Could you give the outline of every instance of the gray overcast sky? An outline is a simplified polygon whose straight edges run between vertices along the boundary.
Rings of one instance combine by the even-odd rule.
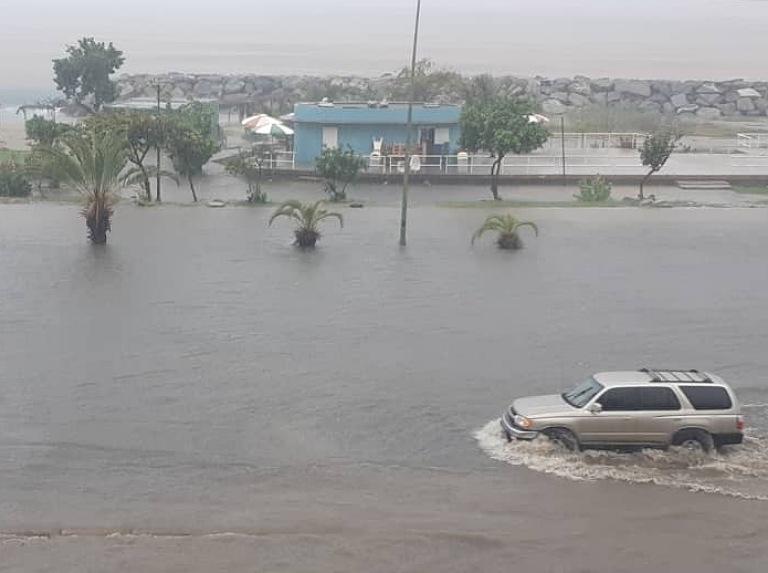
[[[51,59],[61,54],[65,45],[86,34],[113,41],[127,53],[126,72],[157,71],[287,73],[348,73],[372,75],[396,69],[407,61],[415,0],[325,0],[223,0],[196,2],[189,0],[132,0],[114,3],[108,0],[0,0],[0,89],[50,87]],[[768,1],[756,0],[423,0],[423,23],[420,55],[452,68],[472,72],[560,75],[578,74],[647,77],[712,78],[768,76],[765,63],[768,44]]]

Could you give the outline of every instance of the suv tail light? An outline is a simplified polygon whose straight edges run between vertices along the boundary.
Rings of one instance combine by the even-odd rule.
[[[736,427],[739,432],[743,432],[744,431],[745,423],[744,419],[742,416],[738,416],[736,422]]]

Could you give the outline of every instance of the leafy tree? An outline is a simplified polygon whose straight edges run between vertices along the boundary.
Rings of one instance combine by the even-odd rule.
[[[142,188],[148,201],[152,201],[150,178],[159,174],[156,166],[146,165],[146,160],[150,151],[163,145],[166,125],[164,119],[143,111],[129,111],[96,115],[87,119],[86,123],[90,128],[101,131],[109,131],[120,135],[126,141],[128,161],[134,166],[125,175],[124,182],[127,185],[139,184]],[[160,169],[159,176],[170,178],[178,183],[178,179],[174,174]]]
[[[86,105],[86,101],[91,102],[91,109],[96,112],[101,108],[102,104],[114,101],[117,95],[116,83],[110,79],[110,75],[116,72],[124,62],[123,52],[115,48],[112,43],[97,42],[91,37],[86,37],[79,40],[76,45],[71,45],[66,48],[67,56],[63,58],[53,60],[54,74],[54,80],[58,89],[64,93],[66,97],[73,100],[82,105]]]
[[[644,177],[641,181],[638,199],[644,200],[644,186],[651,176],[662,169],[675,149],[680,138],[679,135],[671,131],[659,131],[646,138],[640,151],[642,165],[649,168],[649,172]]]
[[[25,175],[24,171],[20,165],[12,160],[8,162],[0,163],[0,197],[28,197],[31,193],[32,187]]]
[[[497,244],[501,249],[519,249],[523,247],[523,243],[518,233],[519,228],[526,226],[532,228],[538,237],[538,228],[535,223],[528,221],[520,221],[511,214],[505,214],[503,215],[492,215],[486,218],[484,223],[472,236],[472,244],[485,233],[490,231],[494,231],[498,233]]]
[[[498,87],[496,79],[492,76],[488,74],[483,74],[474,76],[463,82],[461,93],[464,101],[471,104],[486,103],[493,100],[498,92]]]
[[[247,199],[249,203],[267,203],[267,196],[262,190],[262,186],[263,170],[266,162],[271,156],[271,147],[264,145],[254,145],[251,149],[242,151],[235,157],[229,160],[225,164],[225,170],[231,175],[238,177],[242,177],[246,180],[248,187]]]
[[[348,187],[357,177],[361,169],[367,164],[363,158],[355,154],[350,146],[345,151],[338,148],[324,148],[320,156],[316,158],[316,169],[318,173],[324,180],[324,190],[333,202],[346,200],[346,191]]]
[[[187,179],[195,203],[198,200],[194,183],[194,177],[201,175],[204,166],[218,149],[218,145],[212,140],[189,127],[182,124],[170,124],[165,135],[165,148],[171,159],[174,168],[177,173]]]
[[[464,80],[461,75],[453,71],[437,68],[431,60],[423,59],[417,62],[414,79],[415,85],[415,101],[430,102],[440,98],[448,98],[453,95],[461,92]],[[389,95],[390,99],[398,101],[408,101],[410,94],[411,70],[410,66],[404,66],[396,76],[391,86]]]
[[[40,116],[36,115],[25,121],[25,129],[27,137],[31,144],[31,152],[25,161],[25,167],[27,174],[36,180],[38,190],[42,195],[42,184],[46,180],[51,188],[59,188],[60,178],[55,162],[47,151],[58,143],[60,139],[74,129],[70,125],[46,119]]]
[[[611,195],[612,187],[611,183],[606,180],[602,175],[597,176],[582,180],[579,185],[580,189],[580,193],[573,196],[580,202],[604,202],[609,200]]]
[[[36,115],[25,121],[25,128],[27,139],[31,142],[33,146],[38,145],[49,147],[53,146],[58,140],[62,136],[72,129],[70,125],[46,119],[40,115]]]
[[[340,213],[327,211],[323,207],[324,201],[305,204],[295,200],[289,200],[280,205],[274,212],[269,221],[269,227],[278,217],[286,217],[292,219],[296,222],[296,228],[294,232],[296,245],[303,248],[313,248],[320,236],[319,225],[323,220],[335,217],[343,228],[343,218]]]
[[[461,146],[472,152],[487,151],[494,160],[491,167],[491,191],[494,199],[499,201],[498,180],[501,166],[504,159],[509,153],[520,154],[529,153],[541,147],[548,140],[549,132],[539,123],[531,122],[529,118],[535,111],[533,105],[527,101],[504,98],[497,98],[487,102],[471,103],[464,108],[461,118],[462,137]]]
[[[89,238],[93,243],[102,244],[107,242],[107,232],[111,230],[111,218],[118,198],[116,192],[121,180],[121,174],[127,163],[126,143],[119,133],[91,130],[84,131],[76,130],[61,139],[61,146],[49,148],[47,152],[54,158],[66,182],[70,184],[83,196],[85,204],[81,212],[85,219]]]

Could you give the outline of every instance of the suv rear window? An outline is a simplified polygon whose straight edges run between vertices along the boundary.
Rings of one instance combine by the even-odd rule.
[[[680,388],[696,410],[723,410],[732,408],[732,401],[727,391],[723,387],[687,386],[680,386]]]

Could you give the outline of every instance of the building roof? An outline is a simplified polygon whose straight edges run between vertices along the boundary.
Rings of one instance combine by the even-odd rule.
[[[408,103],[358,103],[354,102],[332,103],[321,102],[319,103],[302,103],[296,104],[294,109],[295,117],[294,121],[298,124],[304,123],[327,124],[339,125],[344,124],[371,125],[406,125]],[[461,107],[457,105],[446,104],[413,103],[413,123],[417,125],[451,125],[458,124],[461,113]]]

